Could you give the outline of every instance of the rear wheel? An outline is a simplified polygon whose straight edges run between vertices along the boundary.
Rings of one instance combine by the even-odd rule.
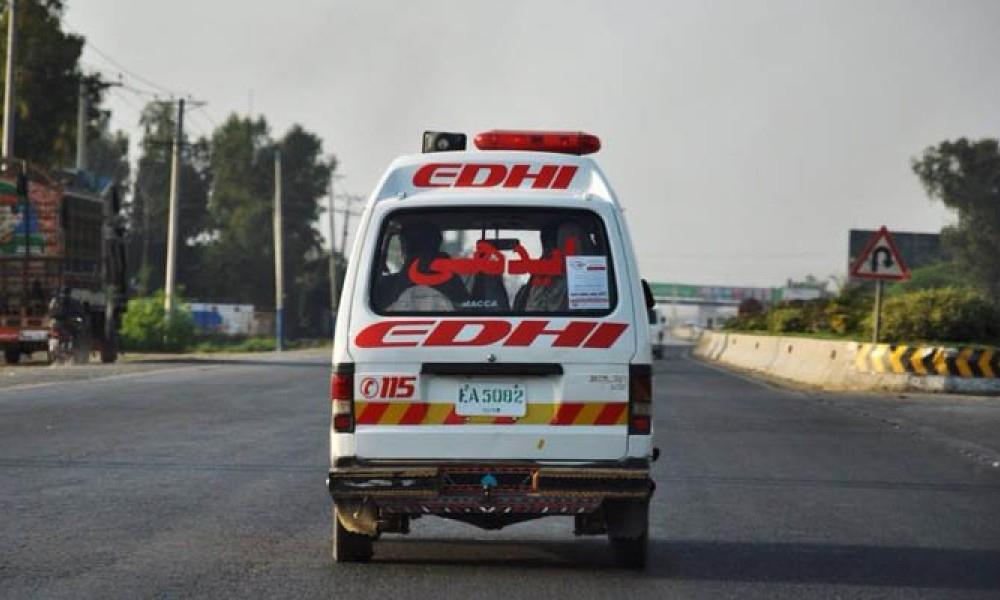
[[[612,552],[617,564],[623,567],[640,569],[645,567],[648,550],[648,516],[649,504],[648,500],[606,501],[604,507],[607,530]]]
[[[338,509],[335,502],[332,511],[332,557],[335,562],[367,562],[373,557],[373,540],[369,536],[348,531],[342,524],[338,515]]]
[[[19,349],[13,348],[14,349],[9,348],[4,350],[4,356],[6,364],[15,364],[19,362],[21,357],[21,353]]]

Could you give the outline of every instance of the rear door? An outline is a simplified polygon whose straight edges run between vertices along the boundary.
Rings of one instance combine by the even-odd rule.
[[[351,311],[350,351],[355,363],[356,454],[363,459],[447,459],[613,460],[627,455],[628,364],[637,344],[628,286],[623,284],[624,256],[611,205],[579,207],[567,201],[544,206],[395,206],[374,214],[378,240],[364,257],[370,268],[359,276]]]

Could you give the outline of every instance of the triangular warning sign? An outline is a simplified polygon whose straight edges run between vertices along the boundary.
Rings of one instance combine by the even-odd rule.
[[[904,280],[910,278],[910,272],[903,259],[890,233],[884,225],[868,241],[864,249],[856,259],[850,270],[850,277],[873,279]]]

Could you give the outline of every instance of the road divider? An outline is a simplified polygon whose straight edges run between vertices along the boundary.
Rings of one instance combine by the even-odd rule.
[[[927,391],[994,394],[1000,394],[1000,350],[980,347],[954,347],[872,344],[857,342],[705,331],[694,347],[694,355],[704,360],[715,362],[770,377],[829,390],[882,391]]]

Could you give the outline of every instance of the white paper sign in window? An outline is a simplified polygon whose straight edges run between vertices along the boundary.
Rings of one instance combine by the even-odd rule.
[[[566,260],[566,266],[568,301],[569,310],[597,310],[608,309],[610,305],[607,256],[568,256]]]

